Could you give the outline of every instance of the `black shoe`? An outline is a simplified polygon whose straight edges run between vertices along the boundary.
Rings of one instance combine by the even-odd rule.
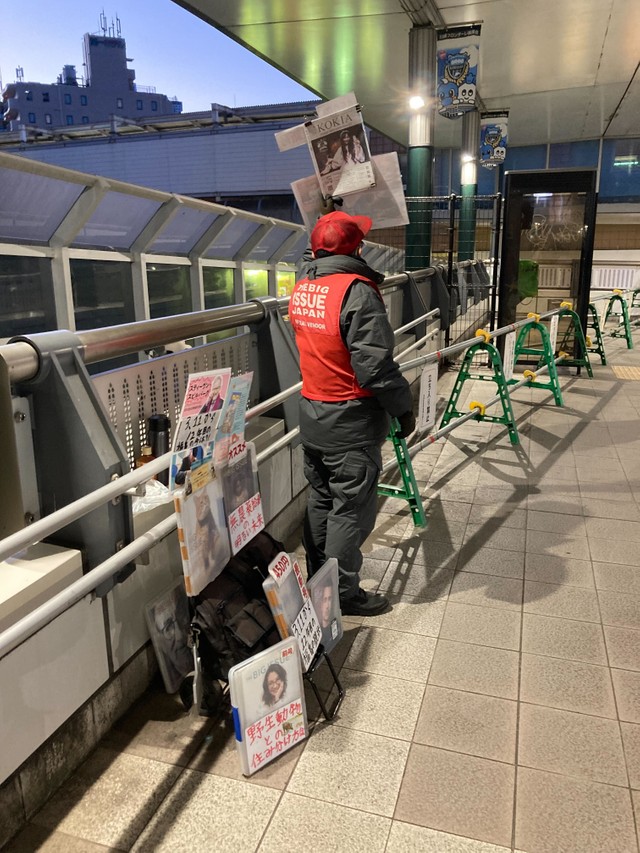
[[[381,594],[368,592],[360,587],[355,595],[346,599],[341,599],[340,603],[342,615],[372,616],[383,612],[389,608],[389,602],[387,598]]]

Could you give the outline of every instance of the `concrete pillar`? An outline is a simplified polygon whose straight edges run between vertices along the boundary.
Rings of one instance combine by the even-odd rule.
[[[478,110],[474,110],[464,114],[462,118],[461,180],[461,198],[459,224],[458,261],[473,258],[475,249],[476,209],[474,200],[477,193],[477,177],[480,119]]]
[[[433,183],[432,174],[434,154],[435,84],[436,31],[432,26],[414,26],[409,33],[409,85],[411,102],[410,109],[407,190],[408,197],[431,196]],[[409,211],[410,221],[406,231],[406,266],[408,270],[426,268],[430,262],[431,240],[431,209],[427,210],[424,205],[411,204]]]

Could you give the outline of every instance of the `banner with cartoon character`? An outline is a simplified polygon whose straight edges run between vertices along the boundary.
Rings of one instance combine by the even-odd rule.
[[[508,110],[484,112],[480,114],[480,154],[479,158],[481,165],[490,168],[494,168],[504,163],[506,156],[508,132]]]
[[[480,24],[474,24],[437,30],[437,86],[438,112],[444,117],[454,119],[476,108],[476,90],[478,71]]]

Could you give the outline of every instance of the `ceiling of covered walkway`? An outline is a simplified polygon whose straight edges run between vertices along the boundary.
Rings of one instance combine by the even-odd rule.
[[[478,89],[484,109],[510,109],[509,137],[512,144],[521,145],[605,137],[640,136],[640,0],[399,0],[234,0],[175,0],[183,6],[326,100],[354,91],[363,109],[365,123],[406,145],[408,126],[408,32],[414,24],[445,26],[481,21],[482,27]],[[440,147],[459,147],[462,122],[436,117],[435,144]]]

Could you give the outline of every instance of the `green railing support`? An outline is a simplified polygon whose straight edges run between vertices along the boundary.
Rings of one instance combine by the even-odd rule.
[[[500,355],[496,348],[489,343],[490,334],[483,330],[477,330],[476,336],[485,338],[468,348],[466,352],[440,424],[440,428],[444,427],[454,418],[460,417],[467,413],[461,411],[456,407],[465,382],[469,380],[492,381],[496,384],[503,412],[502,416],[493,416],[487,415],[483,404],[475,401],[470,404],[470,408],[477,410],[473,419],[479,421],[485,421],[503,424],[507,427],[511,443],[515,445],[519,444],[519,439],[512,408],[507,382],[504,376],[503,365]],[[475,373],[470,370],[473,358],[479,350],[487,353],[493,370],[493,375]]]
[[[585,367],[590,378],[594,378],[588,354],[586,339],[577,313],[572,310],[570,303],[561,303],[560,310],[557,315],[559,319],[565,316],[571,317],[572,323],[568,326],[558,350],[568,352],[574,350],[574,356],[567,355],[563,361],[563,365],[581,367]],[[575,355],[575,340],[579,345],[581,355]],[[570,333],[573,328],[574,338],[574,346],[570,346]]]
[[[534,371],[525,371],[524,375],[530,374],[530,385],[550,390],[553,394],[557,406],[564,406],[557,370],[548,330],[540,321],[540,315],[531,313],[527,315],[531,321],[521,327],[516,341],[514,355],[514,365],[521,354],[536,355],[538,359],[538,367],[544,365],[548,366],[549,382],[538,382]],[[540,332],[542,349],[540,349],[525,345],[525,340],[528,334],[534,330]],[[514,378],[509,380],[509,384],[516,384],[519,380]]]
[[[589,315],[587,321],[587,330],[593,329],[596,343],[594,347],[592,339],[588,334],[586,337],[587,348],[589,352],[599,355],[603,366],[607,364],[602,334],[596,306],[592,303],[589,303],[588,308]]]
[[[378,484],[377,495],[402,499],[408,502],[412,515],[414,526],[426,526],[426,516],[408,451],[405,439],[398,436],[400,425],[396,418],[392,418],[388,439],[392,442],[403,484],[402,488],[398,486]]]
[[[619,303],[621,308],[621,321],[615,329],[609,333],[611,337],[626,338],[627,349],[633,349],[633,343],[629,318],[628,306],[620,291],[614,291],[608,302],[602,328],[606,330],[606,323],[613,311],[614,304]]]

